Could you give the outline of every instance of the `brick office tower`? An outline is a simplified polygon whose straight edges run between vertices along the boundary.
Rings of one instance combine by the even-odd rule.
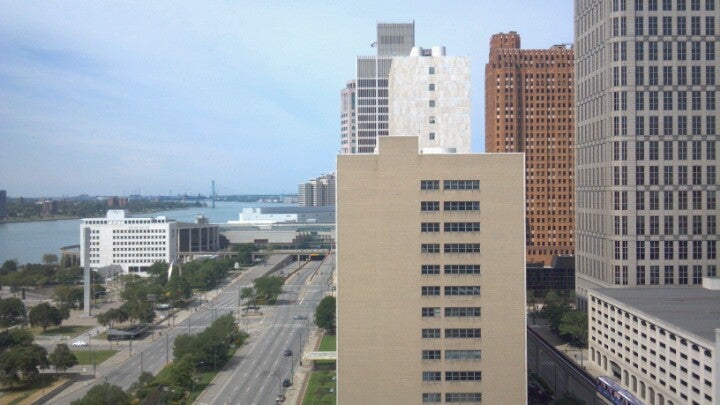
[[[520,50],[520,36],[515,32],[494,34],[491,39],[489,61],[486,66],[485,101],[485,152],[522,152],[526,154],[526,262],[550,263],[553,255],[574,254],[574,95],[573,50],[564,45],[555,45],[548,49]]]

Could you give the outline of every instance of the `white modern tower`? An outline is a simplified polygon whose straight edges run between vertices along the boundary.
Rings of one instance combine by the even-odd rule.
[[[470,153],[471,149],[470,104],[470,67],[469,58],[457,56],[446,56],[445,47],[436,46],[429,49],[414,47],[408,57],[394,57],[389,76],[389,129],[392,136],[417,136],[419,140],[419,148],[424,151]]]

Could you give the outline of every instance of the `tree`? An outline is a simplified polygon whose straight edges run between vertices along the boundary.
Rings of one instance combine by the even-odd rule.
[[[253,281],[257,295],[263,297],[266,303],[273,302],[282,291],[282,287],[284,283],[283,279],[279,277],[274,276],[258,277]]]
[[[104,326],[114,327],[112,326],[116,323],[120,323],[125,322],[129,319],[129,316],[125,310],[121,307],[122,308],[112,308],[103,313],[98,314],[97,319],[98,323]]]
[[[0,275],[5,275],[14,272],[16,272],[18,268],[18,264],[16,260],[6,260],[0,269]]]
[[[55,347],[54,351],[50,354],[48,358],[49,362],[56,370],[63,371],[79,363],[74,353],[70,350],[66,344],[60,343]]]
[[[331,331],[335,330],[336,322],[336,300],[334,296],[326,296],[319,303],[315,313],[315,322],[317,326],[325,329]]]
[[[43,302],[30,309],[29,314],[29,321],[32,326],[41,326],[44,333],[49,326],[53,325],[57,326],[61,325],[62,321],[70,316],[68,311],[64,311],[47,303]]]
[[[83,290],[81,287],[77,287],[66,285],[62,285],[57,287],[53,290],[53,294],[55,299],[59,303],[60,307],[69,308],[75,308],[83,303]]]
[[[92,405],[103,404],[126,405],[130,405],[132,399],[129,394],[124,392],[121,387],[107,383],[100,384],[102,385],[97,385],[88,391],[82,399],[74,401],[70,404],[75,405]]]
[[[241,290],[239,295],[240,299],[245,301],[246,306],[250,304],[251,301],[252,303],[253,308],[254,307],[256,303],[256,294],[254,289],[249,287],[246,287]]]
[[[132,384],[127,392],[136,398],[141,400],[148,396],[149,393],[152,388],[151,385],[154,381],[154,377],[152,373],[146,371],[142,372],[137,381]]]
[[[252,264],[252,253],[258,251],[259,249],[257,246],[251,243],[245,243],[243,244],[236,245],[234,250],[238,253],[238,259],[239,263],[244,264]]]
[[[46,253],[47,254],[43,254],[42,259],[43,263],[50,266],[53,266],[57,264],[59,260],[57,255],[56,254]]]
[[[588,322],[587,315],[584,311],[576,310],[570,310],[563,315],[559,326],[559,334],[572,345],[576,347],[587,347],[588,339]]]
[[[161,262],[156,262],[151,265],[145,272],[154,280],[154,282],[161,286],[165,285],[168,279],[167,277],[169,265],[165,261]]]
[[[541,311],[540,315],[547,320],[550,325],[551,330],[558,332],[562,317],[567,312],[571,310],[571,309],[568,303],[554,291],[549,291],[545,297],[543,310]]]
[[[27,381],[32,381],[39,373],[39,368],[47,368],[49,364],[46,350],[41,346],[31,343],[29,344],[14,345],[0,353],[0,379],[3,383],[11,385],[18,382]]]
[[[11,297],[6,299],[0,299],[0,326],[4,327],[8,327],[14,324],[18,321],[24,321],[26,317],[26,308],[20,299]]]

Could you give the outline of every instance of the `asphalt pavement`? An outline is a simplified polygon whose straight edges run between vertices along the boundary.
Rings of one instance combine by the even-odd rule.
[[[321,298],[330,293],[330,284],[334,267],[334,256],[330,255],[323,261],[312,261],[296,272],[286,281],[283,292],[279,297],[277,305],[263,308],[261,317],[246,317],[247,321],[241,321],[241,328],[248,328],[251,337],[220,374],[212,382],[198,399],[196,404],[234,404],[261,405],[274,404],[278,394],[290,396],[299,391],[298,387],[301,383],[298,373],[299,362],[309,340],[309,335],[314,329],[313,320],[314,311]],[[294,386],[282,387],[283,379],[290,379]],[[287,356],[283,353],[286,349],[291,350],[293,355]],[[299,315],[306,319],[294,319]]]
[[[51,399],[51,403],[66,404],[83,397],[88,390],[98,383],[108,382],[126,389],[137,380],[141,372],[146,371],[156,374],[173,359],[172,350],[175,337],[181,334],[196,334],[208,327],[214,319],[228,313],[237,315],[238,305],[239,289],[251,285],[253,280],[262,275],[284,257],[272,257],[267,260],[266,264],[255,266],[243,272],[228,285],[203,295],[203,300],[196,302],[189,308],[166,320],[154,329],[153,333],[137,341],[107,342],[95,348],[107,348],[120,349],[119,353],[101,364],[94,370],[87,368],[84,371],[95,375],[95,379],[74,384]],[[94,339],[92,344],[96,345]]]

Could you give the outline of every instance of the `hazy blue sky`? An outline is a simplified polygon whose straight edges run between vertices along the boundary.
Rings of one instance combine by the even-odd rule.
[[[210,193],[210,179],[215,179],[219,194],[297,192],[297,183],[333,170],[339,145],[339,92],[354,75],[355,55],[372,55],[376,21],[415,21],[417,46],[445,45],[449,55],[469,56],[472,64],[473,151],[482,152],[484,139],[484,69],[491,34],[518,30],[524,48],[547,48],[554,44],[572,42],[572,0],[378,1],[306,1],[148,2],[64,1],[60,2],[0,0],[0,186],[11,196],[58,196],[84,193],[125,195],[138,191],[144,194]]]

